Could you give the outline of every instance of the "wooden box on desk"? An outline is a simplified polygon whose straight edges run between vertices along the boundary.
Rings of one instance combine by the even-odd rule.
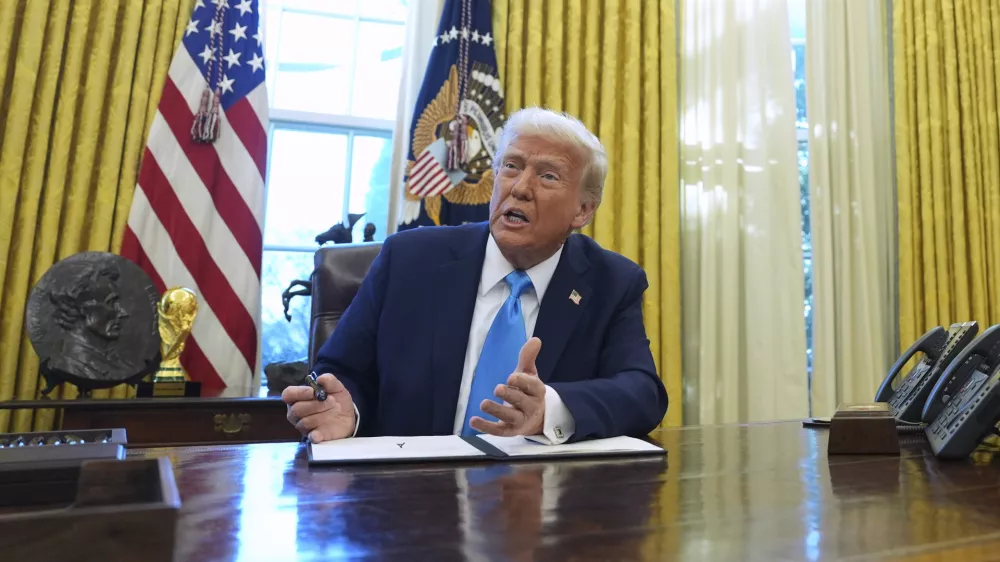
[[[895,419],[886,403],[841,405],[831,420],[830,425],[827,455],[846,454],[899,455],[900,448]]]
[[[263,398],[141,398],[121,400],[94,400],[60,401],[58,406],[63,408],[63,430],[109,427],[123,427],[127,429],[130,446],[142,446],[146,447],[270,442],[295,442],[301,439],[301,434],[286,420],[287,408],[279,397]]]
[[[0,513],[0,549],[4,560],[48,560],[64,562],[78,560],[169,562],[173,557],[175,533],[180,501],[169,459],[162,457],[142,460],[104,460],[84,462],[74,474],[68,476],[65,465],[53,470],[34,468],[31,475],[21,475],[39,481],[50,478],[55,486],[75,477],[76,486],[55,487],[67,491],[64,497],[47,496],[44,506],[31,501],[23,505],[4,508]],[[75,496],[68,495],[68,490],[75,490]]]

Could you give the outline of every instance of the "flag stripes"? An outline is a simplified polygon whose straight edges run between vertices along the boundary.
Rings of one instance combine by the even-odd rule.
[[[263,57],[257,0],[242,0],[238,7],[226,1],[196,3],[170,67],[146,145],[122,247],[122,255],[138,263],[150,276],[160,293],[172,287],[188,287],[199,296],[199,310],[181,360],[188,372],[206,388],[224,389],[227,394],[247,393],[260,370],[260,303],[263,244],[264,180],[266,176],[268,116],[263,64],[257,64]],[[207,127],[199,130],[199,143],[191,138],[195,115],[219,119],[218,137]]]

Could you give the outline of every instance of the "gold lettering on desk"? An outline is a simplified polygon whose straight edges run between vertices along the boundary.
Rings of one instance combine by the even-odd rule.
[[[250,431],[251,416],[245,413],[235,414],[220,414],[214,415],[215,431],[223,433],[227,435],[236,435],[245,430]]]

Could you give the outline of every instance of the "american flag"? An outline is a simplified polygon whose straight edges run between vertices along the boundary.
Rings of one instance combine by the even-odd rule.
[[[199,311],[181,361],[190,375],[207,389],[226,389],[236,394],[249,392],[260,369],[260,305],[263,213],[268,119],[262,39],[259,28],[260,14],[257,0],[198,0],[172,62],[146,146],[123,243],[122,255],[138,263],[151,277],[160,291],[177,286],[191,288],[199,297]],[[194,126],[199,112],[208,119],[212,114],[212,100],[218,95],[217,138],[194,140],[203,131]]]

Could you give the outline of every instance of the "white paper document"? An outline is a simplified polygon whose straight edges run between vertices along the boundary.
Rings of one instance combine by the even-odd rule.
[[[444,436],[377,437],[353,438],[311,444],[312,460],[317,462],[332,461],[363,461],[425,459],[467,457],[486,457],[484,453],[458,436]]]
[[[628,452],[663,452],[662,448],[642,440],[630,437],[617,437],[557,445],[546,445],[521,437],[500,437],[488,435],[477,436],[512,457],[542,456],[566,454]]]

